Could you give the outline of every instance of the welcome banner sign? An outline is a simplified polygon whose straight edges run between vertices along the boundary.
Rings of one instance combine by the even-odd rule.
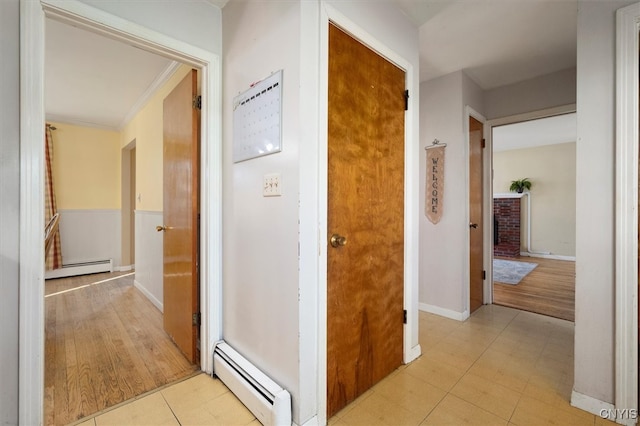
[[[432,223],[436,224],[440,221],[443,212],[444,188],[445,147],[447,145],[436,145],[426,148],[427,171],[426,175],[425,214]]]

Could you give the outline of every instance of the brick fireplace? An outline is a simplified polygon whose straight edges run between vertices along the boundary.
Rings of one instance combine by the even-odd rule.
[[[502,195],[500,194],[494,194],[493,206],[494,216],[494,256],[507,257],[518,257],[520,254],[520,233],[521,211],[521,195],[511,194]]]

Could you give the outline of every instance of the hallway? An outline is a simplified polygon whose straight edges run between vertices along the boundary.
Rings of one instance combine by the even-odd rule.
[[[420,312],[420,341],[424,354],[411,364],[402,366],[328,421],[333,426],[361,425],[458,425],[467,424],[490,425],[594,425],[615,424],[569,405],[573,382],[573,342],[574,326],[571,322],[495,305],[484,305],[464,323]],[[221,383],[204,375],[199,375],[126,404],[86,420],[81,426],[98,426],[110,424],[129,425],[150,423],[159,424],[255,425],[259,424]]]

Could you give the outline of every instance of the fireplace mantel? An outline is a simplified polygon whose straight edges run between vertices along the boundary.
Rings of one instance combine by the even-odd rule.
[[[494,199],[499,198],[521,198],[525,195],[526,195],[530,194],[528,192],[518,193],[511,192],[509,193],[494,193],[493,196]]]

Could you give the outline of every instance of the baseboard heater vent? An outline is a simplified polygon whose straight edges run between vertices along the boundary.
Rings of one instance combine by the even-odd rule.
[[[223,341],[219,341],[215,346],[213,358],[213,372],[257,418],[264,425],[291,425],[291,398],[289,392],[284,389],[263,373],[236,351]]]
[[[45,279],[61,278],[82,275],[104,272],[113,272],[113,263],[112,259],[67,264],[63,264],[62,268],[51,270],[47,270],[45,273]]]

